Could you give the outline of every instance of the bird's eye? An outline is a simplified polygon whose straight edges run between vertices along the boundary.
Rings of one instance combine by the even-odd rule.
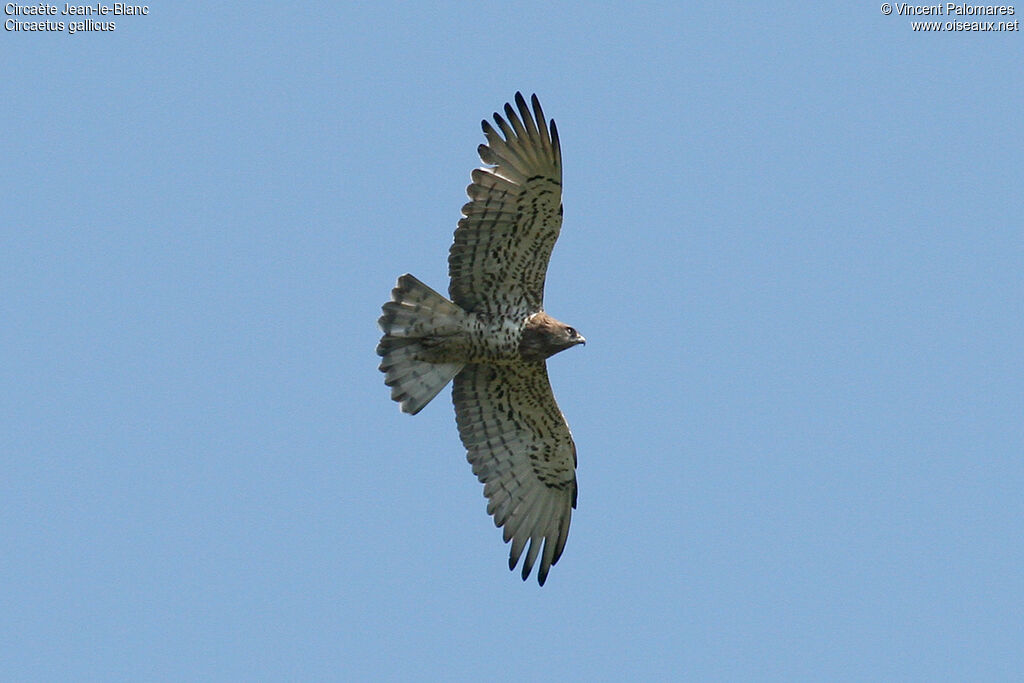
[[[577,331],[572,327],[567,327],[567,334],[571,337],[576,337],[577,335]]]

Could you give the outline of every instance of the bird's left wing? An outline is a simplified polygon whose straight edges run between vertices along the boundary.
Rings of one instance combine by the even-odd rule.
[[[475,169],[467,193],[472,200],[464,206],[449,255],[450,297],[465,310],[520,316],[542,310],[545,278],[551,251],[559,234],[562,221],[561,192],[562,169],[558,133],[553,120],[548,125],[536,95],[532,97],[532,114],[521,94],[516,93],[516,109],[505,104],[505,118],[495,112],[494,119],[500,133],[486,119],[481,123],[488,143],[478,147],[481,160],[492,167]]]
[[[484,485],[484,494],[489,499],[487,510],[499,527],[504,527],[504,540],[512,543],[509,560],[509,569],[514,569],[528,541],[529,546],[522,568],[522,578],[526,580],[539,554],[538,581],[543,586],[550,568],[560,557],[566,543],[572,512],[576,505],[577,487],[575,475],[576,451],[568,426],[554,399],[544,361],[512,365],[468,364],[454,379],[453,396],[459,432],[474,472]]]

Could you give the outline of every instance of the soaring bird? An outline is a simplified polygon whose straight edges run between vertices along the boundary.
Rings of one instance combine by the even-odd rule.
[[[400,276],[378,322],[383,335],[376,349],[393,398],[405,413],[416,414],[454,378],[452,395],[459,433],[475,475],[484,485],[488,511],[510,545],[509,568],[514,570],[525,548],[521,577],[526,580],[539,556],[538,582],[543,585],[551,568],[562,555],[577,498],[576,449],[567,423],[554,398],[546,370],[546,358],[586,341],[582,334],[544,312],[543,295],[548,262],[562,224],[560,144],[554,120],[547,123],[536,95],[531,97],[532,113],[521,93],[515,93],[515,107],[505,103],[504,115],[493,113],[494,124],[481,121],[486,143],[477,148],[484,167],[474,170],[449,256],[449,299],[408,274]]]

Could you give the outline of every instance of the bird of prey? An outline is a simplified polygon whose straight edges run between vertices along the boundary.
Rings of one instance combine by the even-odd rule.
[[[489,513],[511,547],[508,566],[513,571],[526,548],[521,577],[526,580],[539,556],[538,582],[542,585],[563,552],[577,495],[575,445],[565,419],[555,401],[546,370],[546,358],[586,341],[575,329],[546,314],[542,305],[548,260],[561,228],[561,153],[555,121],[546,122],[536,94],[531,99],[532,111],[521,94],[516,92],[515,107],[506,103],[503,116],[494,112],[495,127],[486,120],[481,123],[487,144],[477,147],[484,167],[473,170],[467,196],[449,254],[449,300],[409,274],[400,276],[378,322],[383,334],[376,350],[392,396],[406,413],[416,414],[451,381],[458,430],[474,473],[483,484]]]

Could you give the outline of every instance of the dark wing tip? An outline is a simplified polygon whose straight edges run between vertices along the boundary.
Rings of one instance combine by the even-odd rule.
[[[538,582],[540,586],[544,586],[547,576],[549,567],[544,566],[542,565],[538,571]]]
[[[499,165],[489,146],[479,144],[477,150],[478,155],[483,163],[491,165]]]
[[[528,109],[526,105],[526,101],[521,93],[517,91],[515,95],[515,102],[518,109],[521,115],[528,118]]]
[[[520,93],[517,93],[515,101],[519,111],[519,115],[525,125],[527,136],[533,140],[537,141],[544,140],[539,132],[539,128],[543,127],[544,123],[543,119],[535,119],[528,106],[525,100]]]
[[[539,126],[543,127],[545,124],[545,120],[543,111],[536,93],[531,98],[531,102],[534,114],[535,117]]]
[[[507,141],[514,137],[513,128],[498,112],[493,112],[493,119],[500,129],[502,134],[500,139]]]

